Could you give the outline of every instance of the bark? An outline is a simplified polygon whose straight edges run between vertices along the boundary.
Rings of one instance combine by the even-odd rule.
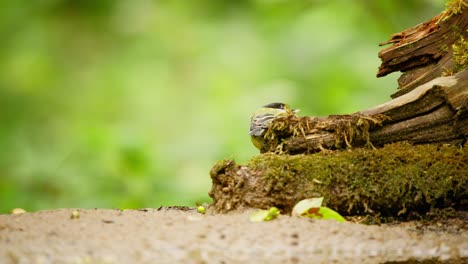
[[[435,143],[448,143],[463,144],[468,136],[468,91],[467,87],[468,81],[468,71],[464,70],[455,76],[441,77],[419,87],[408,93],[381,105],[350,115],[339,115],[324,117],[301,117],[291,116],[277,119],[267,135],[270,151],[281,151],[294,154],[319,151],[325,149],[336,149],[350,147],[372,146],[379,147],[392,142],[407,141],[414,144]]]
[[[468,128],[468,49],[466,2],[453,2],[449,9],[427,22],[394,35],[385,44],[394,44],[378,53],[383,62],[377,76],[383,76],[394,71],[404,72],[399,81],[399,90],[389,102],[349,115],[333,115],[325,117],[304,116],[300,117],[293,113],[273,120],[264,137],[266,144],[263,152],[275,152],[256,156],[245,167],[230,160],[218,162],[210,172],[213,184],[209,194],[213,199],[212,207],[217,211],[222,212],[253,207],[258,208],[278,207],[284,212],[290,212],[293,206],[302,199],[320,196],[325,197],[326,205],[343,214],[372,214],[403,217],[413,214],[423,214],[435,208],[449,207],[466,209],[468,193],[468,157],[466,152]],[[353,151],[331,151],[329,150],[349,148]],[[310,154],[308,155],[280,155],[285,154]]]
[[[295,154],[316,152],[326,149],[339,149],[353,147],[370,146],[379,147],[391,142],[408,141],[415,144],[438,143],[447,143],[464,144],[468,135],[468,72],[466,68],[468,61],[468,21],[467,4],[459,0],[450,8],[427,22],[393,35],[390,40],[381,45],[392,44],[379,53],[382,63],[377,74],[378,78],[394,71],[404,71],[399,80],[399,90],[393,95],[394,99],[384,104],[349,115],[333,115],[326,117],[298,117],[294,115],[276,119],[265,136],[266,142],[265,152],[276,151],[274,152]]]
[[[421,85],[440,76],[451,74],[459,67],[466,67],[466,61],[464,65],[457,65],[457,62],[453,60],[454,52],[453,45],[460,41],[460,36],[467,40],[468,19],[467,4],[462,0],[455,3],[448,9],[430,20],[391,36],[389,40],[379,45],[394,44],[384,49],[377,54],[382,61],[376,77],[382,77],[392,72],[399,71],[404,72],[398,80],[399,90],[392,97],[397,97],[408,92]]]

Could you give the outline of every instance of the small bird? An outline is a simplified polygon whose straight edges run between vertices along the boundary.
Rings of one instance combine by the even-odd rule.
[[[264,136],[269,126],[274,119],[281,116],[285,116],[289,113],[293,112],[294,114],[300,110],[291,110],[287,104],[281,103],[270,103],[255,111],[251,118],[249,135],[251,136],[251,140],[255,147],[262,152],[264,151],[264,145],[265,141]]]

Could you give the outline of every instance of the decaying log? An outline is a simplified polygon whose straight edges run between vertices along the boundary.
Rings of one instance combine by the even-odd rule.
[[[404,72],[398,80],[399,90],[392,97],[397,97],[410,91],[415,88],[440,76],[449,75],[467,66],[468,60],[461,61],[452,59],[455,57],[465,56],[468,51],[467,43],[466,43],[468,32],[468,14],[466,11],[468,5],[465,1],[462,0],[455,2],[445,11],[428,21],[414,27],[393,35],[389,40],[379,45],[394,44],[379,52],[379,58],[383,61],[378,71],[377,77],[382,77],[392,72],[399,71]]]
[[[374,214],[385,216],[413,217],[417,215],[423,215],[431,209],[448,207],[459,208],[468,205],[468,153],[462,148],[451,145],[437,146],[431,144],[414,146],[407,143],[393,143],[378,149],[361,148],[346,151],[321,152],[308,155],[282,155],[267,153],[254,157],[244,166],[235,164],[232,160],[219,161],[210,172],[213,184],[209,195],[214,199],[211,208],[218,212],[224,212],[249,208],[261,208],[266,209],[275,205],[285,213],[289,213],[298,201],[312,197],[325,197],[326,206],[333,208],[343,215],[357,215]]]
[[[391,142],[408,141],[415,144],[436,143],[449,143],[462,144],[466,141],[468,134],[468,69],[468,17],[468,5],[462,1],[458,1],[450,8],[427,22],[394,35],[385,44],[394,44],[378,53],[383,62],[376,76],[380,77],[397,70],[404,72],[399,81],[399,91],[393,95],[394,99],[381,105],[349,115],[334,115],[326,117],[305,117],[289,116],[275,120],[265,136],[266,145],[262,152],[274,152],[295,154],[316,152],[326,149],[340,149],[352,147],[371,146],[379,147]]]
[[[454,76],[440,77],[426,84],[420,86],[410,92],[381,105],[350,115],[337,115],[325,117],[298,117],[294,115],[276,119],[265,136],[269,145],[267,150],[294,154],[315,152],[325,149],[337,149],[351,147],[371,146],[378,147],[392,142],[407,141],[414,144],[433,143],[448,143],[463,144],[468,136],[468,71],[464,70]]]
[[[468,69],[467,5],[463,0],[459,0],[443,13],[427,22],[394,35],[385,44],[394,44],[378,53],[383,62],[377,76],[383,76],[394,71],[404,72],[399,81],[399,88],[392,101],[349,115],[333,115],[325,117],[304,116],[300,117],[293,113],[276,119],[270,125],[264,137],[266,144],[261,155],[254,157],[244,166],[235,164],[232,160],[219,161],[210,172],[213,184],[209,194],[213,199],[212,208],[219,212],[248,208],[266,208],[276,206],[286,213],[290,212],[295,203],[306,198],[324,196],[326,205],[345,215],[373,214],[391,216],[401,216],[420,215],[434,208],[466,208],[468,204],[468,152],[466,152],[468,132]],[[344,151],[332,151],[338,149],[349,149]]]

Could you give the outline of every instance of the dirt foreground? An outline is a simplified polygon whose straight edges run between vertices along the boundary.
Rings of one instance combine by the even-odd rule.
[[[73,209],[50,210],[16,215],[0,215],[0,263],[198,263],[421,263],[465,263],[468,259],[468,234],[466,230],[466,222],[462,221],[455,230],[420,230],[415,223],[406,223],[389,226],[371,226],[353,223],[341,223],[330,220],[316,220],[283,216],[270,222],[252,223],[248,221],[250,212],[224,214],[199,214],[194,209],[180,208],[161,208],[140,210],[78,209],[79,218],[71,219]]]

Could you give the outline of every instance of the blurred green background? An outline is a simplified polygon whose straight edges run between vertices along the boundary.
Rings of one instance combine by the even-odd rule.
[[[425,21],[443,10],[444,2],[434,0],[362,0],[358,1],[340,0],[238,0],[234,1],[204,0],[194,1],[106,0],[2,0],[0,7],[0,212],[5,213],[18,206],[30,211],[63,207],[139,208],[166,205],[193,205],[197,202],[209,202],[208,192],[211,186],[209,171],[216,160],[230,158],[243,163],[258,152],[251,144],[247,134],[250,115],[257,107],[273,101],[287,102],[303,115],[323,115],[355,112],[386,101],[395,90],[398,73],[377,80],[379,42],[387,40],[391,34]]]

